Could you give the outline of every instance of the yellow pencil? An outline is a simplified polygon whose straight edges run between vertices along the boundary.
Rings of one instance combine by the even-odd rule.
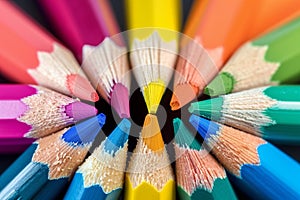
[[[164,144],[157,119],[155,115],[148,114],[145,119],[143,128],[138,142],[136,148],[133,153],[130,160],[127,171],[125,182],[125,199],[130,200],[137,200],[141,199],[146,200],[153,200],[151,199],[162,200],[175,199],[176,194],[175,185],[175,180],[170,163],[170,161],[166,150]]]
[[[129,36],[130,58],[136,80],[143,93],[149,113],[155,114],[166,87],[168,85],[173,73],[173,70],[177,55],[178,41],[178,33],[180,21],[180,0],[166,0],[162,1],[158,0],[126,0],[126,11],[128,28],[133,30],[129,30]]]

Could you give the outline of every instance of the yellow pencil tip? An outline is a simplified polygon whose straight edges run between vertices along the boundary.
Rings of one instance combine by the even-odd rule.
[[[144,98],[147,106],[148,112],[149,113],[154,114],[156,113],[161,100],[165,90],[165,85],[163,81],[158,81],[156,82],[152,82],[143,88]]]

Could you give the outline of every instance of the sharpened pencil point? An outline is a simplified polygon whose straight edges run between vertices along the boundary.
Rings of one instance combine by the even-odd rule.
[[[234,86],[235,82],[234,77],[230,74],[226,72],[221,72],[223,73],[218,74],[210,83],[204,90],[204,93],[207,95],[212,96],[216,96],[224,94],[227,94],[233,91]]]
[[[130,118],[129,99],[129,95],[128,88],[123,85],[124,84],[118,83],[116,84],[115,84],[111,93],[111,97],[110,102],[112,106],[116,111],[120,117],[121,118]]]
[[[65,112],[69,117],[74,119],[77,122],[84,119],[89,117],[94,116],[96,115],[98,111],[97,110],[95,107],[81,102],[73,102],[65,106]]]
[[[155,81],[157,82],[152,82],[143,88],[144,96],[145,101],[148,109],[148,111],[150,114],[154,114],[156,113],[161,100],[165,90],[165,83],[162,81]]]
[[[184,148],[188,147],[192,149],[200,150],[201,148],[201,146],[194,136],[191,133],[184,124],[179,118],[174,118],[176,119],[173,119],[174,132],[175,136],[175,143]]]
[[[186,83],[184,84],[180,84],[175,86],[171,100],[170,105],[172,110],[177,110],[179,109],[190,102],[191,101],[196,98],[199,93],[199,88],[190,84]]]
[[[131,123],[128,119],[123,119],[119,124],[107,138],[104,142],[104,148],[106,152],[112,152],[113,154],[121,148],[123,148],[124,144],[128,141],[129,131],[130,131]]]
[[[97,93],[89,81],[85,78],[77,74],[72,74],[67,77],[67,86],[71,94],[82,99],[90,101],[95,102],[99,100],[99,97]]]
[[[191,116],[189,119],[189,121],[202,137],[202,138],[206,140],[207,139],[211,137],[211,135],[216,134],[219,130],[220,126],[216,123],[200,117],[195,115],[191,115]]]

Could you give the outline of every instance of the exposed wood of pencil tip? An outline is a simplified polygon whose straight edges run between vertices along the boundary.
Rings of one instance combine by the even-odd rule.
[[[227,177],[224,169],[205,149],[201,149],[200,151],[192,149],[179,147],[178,145],[175,145],[175,151],[176,155],[180,155],[176,162],[176,170],[177,184],[180,186],[190,195],[198,188],[202,188],[205,190],[212,192],[213,187],[215,179],[219,178],[223,179]]]
[[[249,134],[239,130],[223,125],[222,126],[217,134],[218,135],[210,135],[209,139],[207,140],[208,144],[212,147],[212,151],[224,166],[224,167],[237,176],[240,176],[240,172],[241,168],[244,164],[248,164],[259,165],[260,163],[260,159],[257,150],[259,146],[266,143],[266,141],[258,137]]]
[[[114,153],[113,157],[111,153],[106,152],[104,146],[105,146],[103,141],[100,146],[95,149],[94,151],[79,168],[78,172],[81,173],[84,179],[84,187],[87,188],[97,184],[101,186],[101,187],[105,193],[109,193],[114,190],[118,188],[122,188],[123,186],[124,173],[126,165],[127,150],[128,146],[128,142],[125,143],[124,146]]]

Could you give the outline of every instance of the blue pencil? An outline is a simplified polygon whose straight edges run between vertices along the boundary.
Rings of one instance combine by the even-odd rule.
[[[128,138],[131,125],[130,121],[124,118],[120,123],[114,130],[86,160],[78,169],[64,198],[65,199],[79,200],[100,199],[118,199],[122,189],[124,180],[124,173],[126,165],[127,152],[128,148]]]
[[[191,124],[196,128],[214,154],[228,171],[233,175],[235,183],[246,193],[258,199],[300,199],[300,186],[299,182],[300,178],[300,165],[295,161],[274,146],[263,139],[246,133],[239,130],[204,119],[193,114],[190,118]]]
[[[53,199],[64,187],[74,172],[84,159],[95,138],[100,131],[105,122],[105,114],[99,114],[99,115],[82,122],[70,128],[64,129],[46,137],[40,139],[35,143],[9,168],[8,168],[0,178],[0,185],[3,187],[0,193],[0,199],[30,199],[34,198],[39,199]]]

